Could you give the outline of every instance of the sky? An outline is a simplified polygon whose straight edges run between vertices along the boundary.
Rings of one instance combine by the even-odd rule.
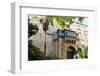
[[[87,25],[88,25],[88,18],[86,16],[82,22],[82,24]],[[80,23],[77,17],[74,21]]]

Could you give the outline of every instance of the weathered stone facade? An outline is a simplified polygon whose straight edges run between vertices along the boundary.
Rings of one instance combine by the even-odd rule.
[[[77,23],[78,22],[74,23],[70,26],[70,29],[74,31],[79,34],[79,39],[81,43],[80,45],[83,45],[87,47],[88,45],[88,26],[83,24]]]
[[[46,55],[55,56],[56,54],[56,43],[54,41],[54,37],[55,39],[56,35],[55,36],[57,29],[58,28],[51,25],[49,25],[49,28],[46,34]],[[43,25],[42,24],[38,24],[39,31],[36,33],[37,34],[32,36],[28,39],[31,40],[32,40],[33,45],[34,45],[39,48],[40,48],[43,53],[44,51],[44,47],[45,37],[45,33],[42,29]]]
[[[80,47],[81,43],[82,44],[87,46],[87,35],[84,34],[85,29],[87,33],[87,27],[84,26],[83,28],[80,27],[82,26],[76,23],[74,23],[72,24],[70,29],[73,31],[74,31],[79,34],[79,39],[69,38],[65,37],[67,38],[57,38],[57,29],[59,29],[55,26],[53,26],[49,24],[49,28],[45,36],[45,33],[42,28],[44,26],[42,24],[38,24],[39,31],[37,32],[39,33],[35,33],[37,34],[32,36],[28,39],[31,40],[32,40],[33,45],[34,45],[41,49],[42,52],[44,52],[44,47],[45,37],[46,35],[46,55],[49,56],[56,57],[62,59],[66,59],[68,56],[67,57],[68,53],[68,52],[72,52],[77,51],[77,48]],[[76,31],[78,30],[72,29],[75,27],[72,25],[75,25],[82,30],[79,32]],[[70,47],[76,50],[73,50],[75,51],[70,50]],[[72,34],[71,34],[72,36],[74,35]],[[81,41],[84,40],[84,42]],[[81,35],[80,33],[81,31]]]
[[[79,40],[65,39],[58,39],[56,42],[57,47],[56,45],[56,47],[57,57],[61,59],[66,59],[67,57],[67,52],[70,52],[68,51],[73,52],[71,51],[67,48],[72,47],[76,50],[74,51],[77,51],[77,47],[78,48],[80,44]]]

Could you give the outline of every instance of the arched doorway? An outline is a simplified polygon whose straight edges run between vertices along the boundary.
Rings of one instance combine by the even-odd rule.
[[[69,46],[67,49],[66,54],[66,58],[69,59],[73,59],[74,57],[74,55],[76,50],[73,46]]]

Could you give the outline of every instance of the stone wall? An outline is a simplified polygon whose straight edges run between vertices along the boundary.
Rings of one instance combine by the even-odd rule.
[[[49,28],[46,34],[46,55],[52,56],[56,56],[56,42],[54,42],[54,40],[56,37],[56,32],[58,28],[49,24]],[[38,24],[38,28],[39,28],[38,32],[36,33],[37,34],[32,36],[28,39],[31,40],[32,40],[33,45],[34,45],[39,48],[40,48],[41,51],[44,52],[44,47],[45,37],[45,33],[42,29],[43,25],[42,24]]]
[[[66,53],[68,45],[69,46],[73,46],[76,50],[78,46],[79,47],[82,43],[82,40],[76,42],[76,44],[68,44],[68,43],[63,41],[61,38],[61,40],[53,41],[58,38],[57,37],[56,32],[58,28],[55,26],[53,26],[49,24],[49,28],[46,34],[46,55],[51,56],[55,57],[53,56],[55,56],[59,58],[65,59],[66,57]],[[37,34],[32,36],[28,39],[31,40],[32,40],[33,45],[38,46],[36,47],[40,48],[41,51],[44,52],[44,47],[45,37],[45,33],[42,28],[43,28],[43,25],[42,24],[38,24],[38,28],[39,28],[38,32],[36,33]],[[79,28],[82,30],[80,31],[82,36],[79,37],[81,38],[82,37],[84,41],[84,45],[87,45],[87,38],[85,37],[88,37],[84,35],[84,30],[88,31],[87,30],[87,27],[83,25],[82,24],[83,27],[80,26],[82,25],[76,23],[72,24],[70,29],[73,31],[77,32],[77,29],[74,28]]]

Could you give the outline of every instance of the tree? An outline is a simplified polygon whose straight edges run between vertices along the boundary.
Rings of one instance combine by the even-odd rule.
[[[41,48],[39,48],[34,45],[33,45],[31,40],[29,40],[28,43],[28,59],[29,61],[34,60],[46,60],[55,59],[59,59],[54,56],[53,57],[51,56],[45,56],[44,53],[39,49]]]
[[[51,22],[52,26],[53,25],[55,24],[54,19],[59,26],[60,26],[61,30],[64,30],[65,28],[66,25],[68,29],[69,27],[70,29],[70,25],[74,22],[74,19],[78,18],[78,19],[81,24],[84,19],[84,17],[80,17],[70,16],[48,16],[48,21]]]
[[[46,56],[46,33],[48,29],[49,23],[48,18],[46,18],[44,23],[43,24],[43,31],[45,32],[45,36],[44,49],[44,53]]]
[[[43,53],[40,49],[41,48],[39,48],[32,44],[32,43],[31,39],[28,43],[28,60],[42,60],[46,59],[46,58]]]
[[[28,19],[28,37],[32,37],[31,36],[36,34],[38,32],[38,28],[36,24],[34,24],[30,23],[30,19]]]
[[[75,58],[77,59],[80,58],[88,58],[88,47],[84,47],[86,46],[79,48],[78,48],[75,54]]]

